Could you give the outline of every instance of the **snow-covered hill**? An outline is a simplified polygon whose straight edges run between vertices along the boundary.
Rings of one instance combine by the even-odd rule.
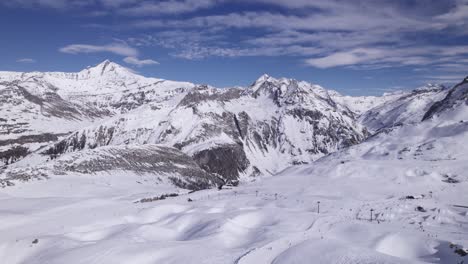
[[[429,85],[416,89],[410,92],[403,93],[372,108],[360,116],[360,122],[370,131],[374,132],[396,126],[400,126],[404,124],[412,124],[419,123],[423,118],[425,114],[434,103],[443,99],[446,95],[448,91],[444,86],[429,84]]]

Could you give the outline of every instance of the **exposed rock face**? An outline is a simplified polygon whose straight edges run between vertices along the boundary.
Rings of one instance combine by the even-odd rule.
[[[119,173],[126,173],[130,175],[149,174],[153,174],[157,177],[164,177],[178,187],[193,190],[199,190],[217,186],[223,183],[221,179],[215,175],[207,172],[199,167],[192,158],[174,148],[148,144],[139,146],[112,146],[102,147],[91,150],[87,150],[69,153],[62,156],[53,161],[37,166],[12,169],[5,172],[6,176],[0,179],[0,185],[12,185],[16,181],[28,181],[32,179],[43,179],[53,175],[61,175],[70,173],[91,174],[108,173],[106,174]]]
[[[82,150],[86,147],[90,149],[93,149],[99,146],[108,146],[113,136],[114,128],[110,128],[99,126],[97,130],[94,131],[93,140],[91,144],[87,144],[87,138],[85,134],[76,132],[69,136],[64,140],[58,142],[47,148],[41,153],[53,157],[69,152]]]
[[[433,104],[427,111],[422,119],[422,121],[429,119],[436,115],[437,115],[446,110],[454,108],[459,105],[462,104],[468,105],[468,76],[461,83],[457,85],[449,91],[444,99]]]
[[[29,154],[30,154],[29,149],[21,146],[14,146],[4,151],[0,151],[0,160],[3,164],[8,165],[15,162],[20,159],[23,158]]]
[[[244,173],[247,169],[250,164],[248,160],[242,147],[236,144],[231,145],[224,145],[209,149],[206,149],[199,152],[195,153],[193,157],[197,164],[206,171],[212,173],[219,175],[221,175],[224,180],[228,182],[234,182],[238,181],[239,173]]]

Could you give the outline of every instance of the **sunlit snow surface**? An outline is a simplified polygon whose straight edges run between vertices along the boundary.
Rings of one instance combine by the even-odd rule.
[[[468,246],[468,147],[463,143],[468,141],[465,124],[453,120],[467,118],[467,109],[464,105],[458,112],[449,112],[451,122],[443,115],[433,120],[380,135],[347,150],[330,155],[310,165],[296,166],[271,177],[258,178],[235,189],[208,190],[192,193],[157,183],[153,177],[131,176],[116,172],[103,175],[56,176],[48,180],[29,182],[0,190],[0,257],[3,263],[419,263],[457,263],[468,260],[453,252],[458,247]],[[177,191],[181,196],[147,203],[134,203],[140,199]],[[452,126],[450,132],[441,133],[443,126]],[[448,177],[459,183],[447,182]],[[320,213],[316,209],[320,200]],[[370,221],[371,208],[374,221]],[[420,144],[426,147],[418,151]],[[426,142],[432,142],[428,148]]]
[[[355,160],[342,164],[338,161],[330,161],[316,164],[313,168],[305,166],[288,170],[279,175],[229,190],[209,190],[188,194],[183,191],[179,197],[147,203],[133,203],[139,199],[178,191],[165,185],[158,187],[153,181],[121,175],[62,177],[15,186],[1,191],[0,257],[3,263],[400,263],[422,261],[441,263],[457,263],[451,260],[461,260],[448,246],[449,242],[464,245],[468,244],[468,208],[454,207],[453,204],[464,204],[468,201],[466,177],[463,183],[453,184],[444,183],[435,175],[448,169],[461,174],[468,169],[467,161],[444,161],[435,166],[432,162],[380,161]],[[370,209],[374,209],[374,215],[379,221],[370,222]],[[412,175],[417,170],[427,170],[427,175]],[[414,200],[400,199],[408,195],[419,197]],[[417,206],[421,206],[426,212],[416,211]],[[320,201],[320,213],[317,213],[317,201]]]

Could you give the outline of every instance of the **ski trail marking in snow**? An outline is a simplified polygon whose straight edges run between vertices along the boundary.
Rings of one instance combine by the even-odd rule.
[[[290,248],[295,246],[305,241],[313,239],[319,240],[323,239],[323,230],[321,230],[321,227],[316,227],[322,223],[328,225],[328,228],[331,228],[331,226],[344,221],[335,219],[331,216],[324,216],[314,220],[304,231],[300,231],[293,234],[287,235],[275,240],[260,247],[254,248],[249,250],[238,258],[234,263],[239,264],[272,263],[276,257]],[[327,219],[330,218],[336,221],[335,223],[331,223]]]

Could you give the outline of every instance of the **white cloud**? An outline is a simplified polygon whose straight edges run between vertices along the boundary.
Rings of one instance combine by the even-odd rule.
[[[89,53],[107,52],[129,57],[137,57],[139,53],[137,49],[131,47],[125,44],[119,43],[114,43],[112,44],[104,45],[100,46],[96,45],[80,44],[75,44],[69,45],[59,49],[60,52],[72,54]]]
[[[394,48],[384,47],[362,48],[358,48],[351,50],[341,51],[327,54],[308,59],[305,61],[308,65],[319,68],[328,68],[344,66],[351,66],[355,69],[361,68],[370,69],[375,69],[399,66],[424,66],[431,65],[442,69],[441,65],[446,65],[450,62],[455,62],[459,59],[458,55],[463,51],[459,47],[455,47],[453,52],[447,52],[447,48],[443,46],[422,46],[420,47],[404,47]],[[458,66],[463,65],[460,61],[456,65]]]
[[[105,7],[116,8],[123,6],[130,5],[138,2],[140,0],[100,0],[100,1]]]
[[[93,0],[9,0],[7,1],[0,1],[0,5],[3,5],[11,7],[34,8],[39,7],[51,8],[61,10],[70,9],[78,7],[82,7],[91,5],[96,2]]]
[[[135,5],[118,11],[120,14],[134,16],[153,16],[161,14],[177,14],[193,12],[202,9],[206,9],[212,7],[221,2],[225,2],[225,0],[168,0],[166,1],[146,1],[139,3]]]
[[[36,61],[36,60],[29,58],[23,58],[19,59],[15,62],[22,63],[35,63]]]
[[[443,21],[450,22],[462,23],[466,23],[468,19],[468,1],[466,0],[457,0],[457,4],[453,5],[452,9],[447,13],[442,14],[436,17],[436,19]]]
[[[104,15],[127,16],[121,23],[87,24],[97,30],[128,29],[153,36],[148,39],[137,37],[122,43],[114,40],[114,44],[102,46],[75,44],[62,48],[61,52],[72,53],[111,52],[123,56],[128,63],[135,65],[150,65],[156,62],[152,60],[140,60],[138,51],[131,47],[150,46],[158,46],[170,50],[169,55],[189,59],[200,59],[212,56],[221,57],[266,56],[294,56],[299,60],[304,61],[310,66],[319,68],[346,67],[354,69],[374,69],[399,66],[413,66],[413,70],[436,69],[442,72],[463,71],[468,63],[466,59],[468,47],[448,45],[468,36],[468,0],[373,0],[256,0],[83,0],[13,0],[0,2],[0,5],[12,5],[30,7],[46,6],[62,10],[75,10],[84,14],[82,6],[87,6],[86,13],[92,9],[94,15]],[[227,13],[230,8],[216,8],[222,4],[235,5],[238,11]],[[432,46],[441,39],[439,48]]]
[[[124,56],[123,61],[129,64],[139,67],[160,64],[157,61],[149,59],[138,59],[139,51],[136,49],[128,45],[123,41],[119,40],[115,40],[119,41],[111,44],[99,46],[100,45],[75,44],[69,45],[59,49],[60,52],[72,54],[89,53],[95,53],[104,52],[113,53],[119,55]]]
[[[141,60],[135,57],[127,57],[123,59],[123,61],[129,64],[135,65],[139,67],[151,65],[155,65],[159,64],[159,62],[149,59],[145,59]]]
[[[375,49],[357,49],[347,52],[339,52],[323,57],[314,59],[310,59],[306,60],[306,63],[312,66],[319,68],[327,68],[339,66],[345,66],[358,64],[364,62],[368,62],[382,57],[385,55],[382,51]]]
[[[81,9],[82,12],[87,8],[94,10],[92,13],[101,15],[113,13],[114,14],[130,16],[156,16],[162,14],[177,14],[193,12],[202,9],[206,9],[214,6],[220,3],[227,2],[230,0],[145,0],[61,0],[6,0],[4,1],[0,1],[0,6],[27,8],[50,8],[65,11]],[[90,12],[86,10],[88,16]]]
[[[306,61],[308,65],[319,68],[344,67],[380,68],[397,66],[432,65],[446,61],[461,60],[466,52],[466,47],[443,45],[439,47],[430,47],[424,39],[424,34],[447,35],[452,34],[446,29],[461,26],[464,18],[468,18],[465,8],[467,0],[448,0],[444,2],[433,0],[422,0],[409,3],[403,0],[387,1],[379,0],[375,1],[357,0],[352,1],[330,0],[292,0],[288,1],[276,0],[260,0],[256,1],[288,9],[288,12],[258,11],[245,11],[225,14],[212,14],[184,19],[175,18],[150,19],[138,20],[131,24],[136,28],[172,30],[177,33],[174,37],[169,37],[154,35],[158,40],[153,43],[175,51],[170,55],[190,59],[197,59],[212,56],[237,57],[244,56],[278,56],[289,55],[309,57]],[[241,30],[246,33],[239,36],[229,34]],[[193,36],[192,31],[203,37],[179,37],[187,35]],[[220,40],[209,39],[213,36],[220,36],[225,38]],[[247,7],[252,1],[243,0]],[[230,37],[241,38],[233,41]],[[463,32],[468,30],[457,30],[457,33]],[[248,29],[254,29],[251,35]]]
[[[423,76],[422,79],[423,79],[428,83],[438,83],[451,84],[455,84],[460,82],[467,76],[462,74],[455,75],[457,74],[447,74],[445,75],[431,75]]]

